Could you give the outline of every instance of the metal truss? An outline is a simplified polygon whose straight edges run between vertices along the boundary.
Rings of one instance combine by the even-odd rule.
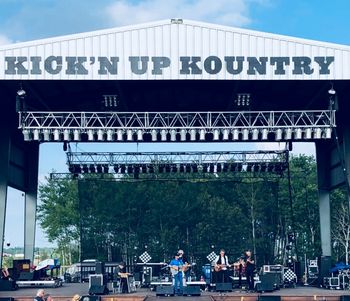
[[[214,140],[228,140],[230,136],[234,140],[240,140],[239,135],[243,135],[243,140],[268,140],[268,134],[272,132],[276,135],[275,140],[292,139],[292,133],[295,139],[310,139],[331,138],[332,129],[336,126],[334,110],[314,110],[312,111],[245,111],[223,112],[19,112],[19,127],[23,132],[26,140],[62,141],[80,140],[80,134],[88,134],[88,140],[111,141],[133,140],[142,141],[144,134],[152,134],[152,141],[176,141],[176,134],[180,135],[181,141],[190,140],[206,140],[205,134],[213,132]],[[191,136],[186,138],[186,133]]]
[[[269,181],[275,181],[283,177],[284,174],[260,172],[250,173],[245,172],[233,173],[185,173],[179,174],[169,173],[139,174],[106,174],[102,173],[86,174],[58,173],[52,172],[54,173],[50,173],[50,179],[57,181],[70,179],[71,180],[82,180],[86,181],[93,180],[111,181],[122,182],[149,181],[182,181],[198,183],[205,182],[241,182],[245,180],[249,180],[254,179],[254,181],[266,180]]]
[[[148,179],[212,179],[214,176],[223,178],[242,177],[247,177],[247,174],[259,175],[259,177],[266,176],[272,174],[281,176],[288,166],[288,150],[281,151],[256,151],[234,152],[168,152],[146,153],[103,153],[67,152],[67,162],[69,171],[77,177],[81,177],[81,173],[88,176],[101,174],[113,174],[111,177],[121,180],[121,178]]]
[[[207,151],[205,152],[67,152],[67,161],[68,165],[104,165],[113,166],[117,164],[132,165],[150,164],[154,165],[175,164],[208,164],[231,163],[253,164],[276,163],[286,163],[288,160],[288,150],[275,150],[273,151],[238,151],[216,152]]]

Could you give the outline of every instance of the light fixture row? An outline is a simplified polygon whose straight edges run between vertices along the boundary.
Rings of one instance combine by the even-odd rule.
[[[150,130],[136,129],[119,129],[115,130],[111,129],[89,129],[85,131],[78,129],[71,130],[67,129],[62,130],[58,129],[23,129],[24,141],[81,141],[82,134],[87,136],[87,141],[144,141],[144,135],[149,135],[152,141],[202,141],[211,140],[216,141],[241,140],[245,141],[250,140],[265,140],[274,139],[275,141],[296,139],[294,140],[307,139],[330,139],[332,136],[332,127],[326,127],[324,128],[317,127],[313,128],[278,128],[273,130],[265,128],[236,128],[232,129],[226,128],[221,129],[217,128],[208,130],[206,129],[154,129]],[[211,134],[211,139],[207,136]]]
[[[280,162],[262,162],[248,163],[238,162],[222,163],[208,163],[198,164],[194,163],[166,164],[117,164],[110,166],[107,164],[73,164],[69,165],[69,172],[76,174],[110,173],[121,174],[137,174],[170,173],[211,173],[234,172],[259,172],[282,173],[286,169],[287,165]]]

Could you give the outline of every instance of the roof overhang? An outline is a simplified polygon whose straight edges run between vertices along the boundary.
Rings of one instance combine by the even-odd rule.
[[[350,46],[340,45],[290,37],[186,20],[176,19],[72,35],[22,43],[0,47],[0,79],[36,80],[40,79],[51,80],[129,80],[159,79],[254,80],[350,80]]]

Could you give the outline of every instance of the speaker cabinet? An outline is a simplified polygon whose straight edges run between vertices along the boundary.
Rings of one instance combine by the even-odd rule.
[[[15,281],[11,280],[4,280],[0,279],[0,291],[12,291],[17,289],[17,286]]]
[[[190,296],[199,296],[201,295],[200,286],[196,285],[187,285],[189,286],[184,286],[183,289],[183,295]]]
[[[109,292],[108,288],[104,285],[92,285],[89,289],[89,294],[92,295],[105,295],[109,293]]]
[[[105,266],[104,262],[96,262],[95,269],[95,274],[105,274]]]
[[[10,297],[0,297],[0,301],[14,301],[14,298]]]
[[[341,296],[340,297],[340,301],[350,301],[350,295],[343,295]]]
[[[172,286],[157,286],[156,289],[156,296],[174,296],[174,287]]]
[[[281,301],[281,296],[272,296],[260,295],[257,300],[260,301]]]
[[[93,295],[95,296],[88,295],[84,295],[86,296],[81,296],[80,301],[100,301],[101,299],[101,297],[99,296]]]
[[[228,292],[232,291],[232,283],[216,283],[216,291],[219,292]]]

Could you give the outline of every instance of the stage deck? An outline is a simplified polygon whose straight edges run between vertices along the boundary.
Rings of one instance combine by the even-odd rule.
[[[350,291],[340,290],[330,290],[312,287],[297,287],[295,288],[285,288],[272,292],[260,294],[256,293],[248,293],[244,291],[234,290],[229,293],[208,292],[204,291],[200,297],[156,297],[154,292],[153,292],[148,289],[140,289],[135,293],[125,295],[119,294],[111,294],[102,296],[102,301],[142,301],[146,299],[149,301],[166,298],[170,299],[169,301],[185,300],[190,301],[194,299],[202,301],[255,301],[259,295],[266,295],[282,296],[281,301],[320,301],[318,300],[336,301],[340,300],[340,296],[345,295],[350,295]],[[77,294],[82,295],[88,295],[88,286],[87,282],[82,284],[65,284],[61,287],[57,288],[45,288],[46,293],[48,293],[53,297],[54,301],[70,301],[73,295]],[[38,288],[22,288],[16,291],[4,291],[0,292],[0,297],[14,297],[15,301],[27,301],[32,300],[35,295]]]

